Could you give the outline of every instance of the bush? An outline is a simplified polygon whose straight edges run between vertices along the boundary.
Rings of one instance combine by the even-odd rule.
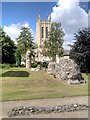
[[[21,65],[19,66],[21,67],[25,67],[25,65],[23,64]]]
[[[21,53],[18,47],[16,50],[16,60],[17,66],[20,66],[21,64]]]
[[[10,68],[10,64],[0,64],[0,68]]]
[[[13,67],[25,67],[25,65],[23,64],[19,66],[15,64],[11,64],[10,66]]]
[[[42,67],[47,68],[48,68],[48,63],[47,62],[43,62]]]
[[[48,62],[39,62],[38,61],[37,66],[40,66],[40,69],[45,68],[45,69],[48,68]]]
[[[10,64],[10,67],[17,67],[17,65],[15,64]]]
[[[39,65],[38,64],[36,61],[35,63],[31,63],[31,67],[35,68]]]
[[[7,68],[14,67],[18,67],[16,64],[0,64],[0,68]],[[19,67],[25,67],[25,65],[20,65]]]
[[[0,64],[0,68],[2,68],[2,64]]]

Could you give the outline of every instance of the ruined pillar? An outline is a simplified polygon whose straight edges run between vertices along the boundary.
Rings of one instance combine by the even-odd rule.
[[[31,51],[27,50],[26,55],[26,68],[29,69],[31,68]]]

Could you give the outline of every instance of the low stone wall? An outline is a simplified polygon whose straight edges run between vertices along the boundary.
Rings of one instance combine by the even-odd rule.
[[[7,117],[12,117],[24,115],[29,115],[43,113],[52,113],[52,112],[56,113],[59,112],[57,113],[62,112],[69,112],[76,111],[85,110],[89,110],[90,106],[83,104],[73,104],[69,105],[61,105],[63,106],[59,105],[54,107],[26,107],[22,106],[13,108],[9,111],[7,115],[9,116]]]

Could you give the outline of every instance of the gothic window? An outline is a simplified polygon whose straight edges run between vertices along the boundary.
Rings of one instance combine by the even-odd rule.
[[[44,38],[44,28],[43,26],[41,32],[42,30],[42,38]]]
[[[46,27],[46,38],[48,38],[48,27]]]

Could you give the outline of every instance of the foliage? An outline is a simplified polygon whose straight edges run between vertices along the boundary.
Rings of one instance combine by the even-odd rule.
[[[10,64],[0,64],[0,68],[6,68],[6,69],[10,68]]]
[[[48,68],[48,63],[47,62],[43,62],[42,67],[47,68]]]
[[[11,40],[11,38],[7,35],[6,35],[4,31],[0,28],[0,43],[2,46],[2,63],[7,63],[12,64],[16,62],[15,59],[15,50],[16,48],[13,40]]]
[[[70,58],[74,59],[76,63],[80,66],[80,67],[83,72],[87,71],[85,72],[90,72],[90,29],[89,28],[85,28],[81,30],[80,29],[78,33],[75,33],[75,40],[76,40],[72,46],[71,45]]]
[[[43,53],[44,56],[49,56],[47,57],[52,58],[53,61],[57,60],[56,59],[56,55],[59,55],[59,57],[63,55],[63,49],[62,44],[63,46],[63,40],[64,34],[62,30],[61,25],[60,23],[52,23],[51,25],[51,29],[48,35],[48,39],[44,42],[44,48],[45,48],[42,53]]]
[[[25,65],[23,64],[21,65],[20,66],[20,67],[25,68]]]
[[[15,64],[10,64],[10,67],[19,67]]]
[[[8,69],[9,68],[14,68],[12,67],[17,68],[18,66],[15,64],[7,64],[3,63],[5,64],[0,64],[0,68]],[[24,65],[20,65],[19,67],[25,68],[24,67],[26,66]]]
[[[22,55],[25,56],[28,49],[31,51],[33,57],[35,53],[34,51],[35,47],[35,43],[33,41],[33,37],[31,32],[29,28],[25,27],[22,27],[21,30],[21,32],[18,38],[17,37],[18,47],[19,48]]]
[[[32,63],[31,62],[31,67],[36,68],[38,65],[38,63],[36,62]]]
[[[16,60],[17,66],[20,66],[21,64],[21,53],[19,48],[17,48],[16,51]]]
[[[40,66],[42,68],[43,67],[44,68],[48,68],[48,63],[46,62],[41,63],[43,62],[38,62],[34,61],[36,62],[31,63],[31,67],[36,68],[38,66]]]

